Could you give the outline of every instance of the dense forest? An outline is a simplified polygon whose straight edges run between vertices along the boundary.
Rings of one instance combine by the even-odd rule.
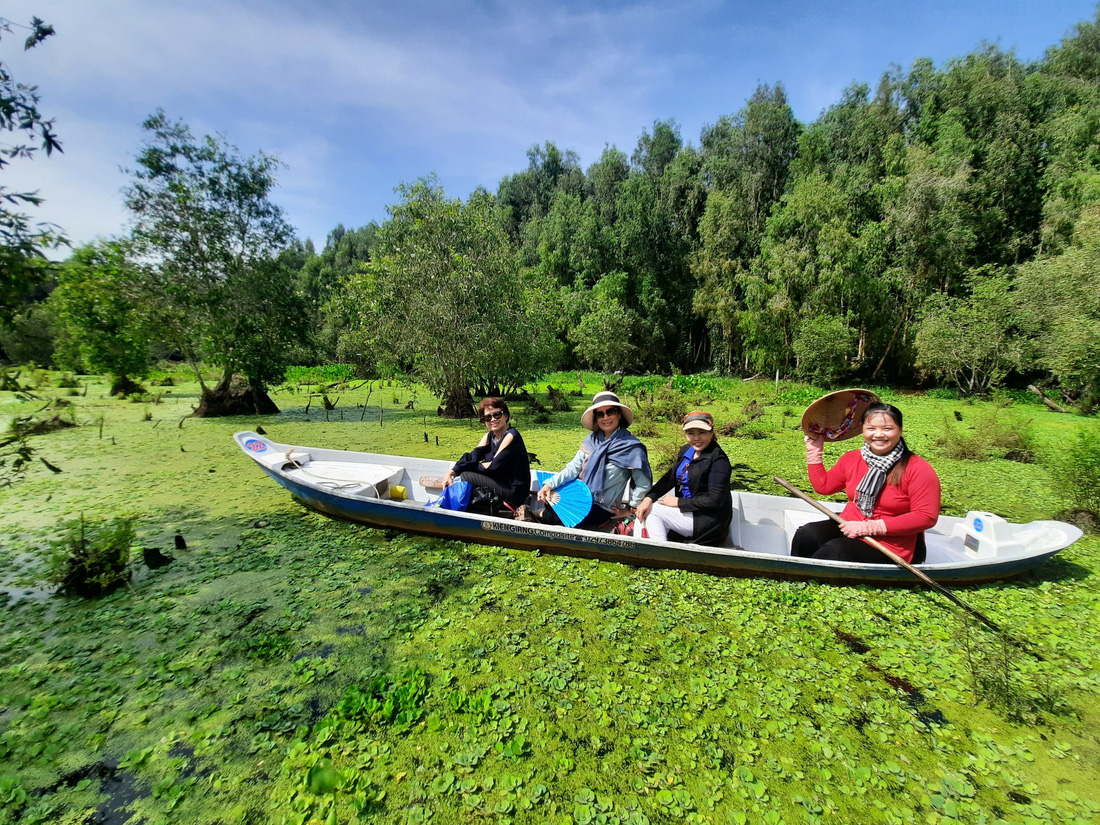
[[[507,391],[553,369],[786,375],[823,383],[861,381],[915,386],[941,382],[977,394],[1006,382],[1035,383],[1089,411],[1100,397],[1100,186],[1100,13],[1030,64],[991,44],[937,67],[929,59],[885,71],[875,88],[854,84],[812,124],[797,122],[781,85],[761,85],[738,112],[717,116],[692,144],[672,120],[652,123],[629,154],[611,145],[585,170],[577,154],[547,141],[528,150],[529,165],[463,201],[447,195],[433,177],[402,184],[385,223],[331,230],[322,250],[298,240],[269,196],[275,184],[273,157],[243,157],[221,138],[198,138],[160,112],[150,117],[125,197],[136,222],[132,236],[79,249],[36,287],[6,301],[0,344],[8,360],[108,372],[125,382],[139,379],[151,359],[164,356],[223,365],[222,392],[238,374],[261,392],[290,363],[351,362],[367,375],[414,371],[458,409],[469,392]]]

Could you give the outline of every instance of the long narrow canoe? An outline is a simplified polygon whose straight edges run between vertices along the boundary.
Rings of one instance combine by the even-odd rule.
[[[428,504],[439,495],[438,481],[452,465],[445,461],[282,444],[250,431],[235,434],[236,443],[266,474],[306,505],[328,515],[377,527],[471,542],[656,567],[677,568],[716,574],[771,577],[857,584],[889,585],[914,583],[912,574],[893,565],[834,562],[790,557],[790,539],[799,525],[822,517],[806,503],[791,497],[733,492],[734,516],[726,543],[717,547],[642,539],[445,510]],[[964,518],[941,516],[934,528],[926,532],[927,561],[918,568],[942,583],[975,583],[1012,577],[1034,568],[1081,537],[1079,528],[1053,520],[1014,525],[991,513],[971,512]],[[842,505],[824,502],[838,513]]]

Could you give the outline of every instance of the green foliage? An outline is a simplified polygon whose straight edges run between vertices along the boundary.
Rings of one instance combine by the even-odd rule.
[[[12,316],[9,326],[0,326],[0,348],[12,364],[32,364],[49,365],[54,362],[54,356],[56,329],[56,316],[46,301],[27,305]]]
[[[117,241],[101,241],[78,248],[61,269],[57,288],[50,294],[49,305],[57,317],[59,358],[69,369],[110,374],[120,381],[145,377],[150,367],[150,344],[156,335],[146,308],[148,303],[146,291],[148,280],[139,265],[129,262],[127,246]]]
[[[291,366],[286,368],[283,379],[285,384],[332,384],[352,381],[355,377],[355,369],[353,365],[347,364],[329,364],[309,367],[301,366]]]
[[[51,545],[47,580],[59,587],[61,593],[86,597],[96,597],[110,592],[127,583],[131,575],[128,567],[131,549],[135,542],[133,518],[119,518],[112,521],[88,523],[81,517],[66,525],[63,538]]]
[[[973,692],[985,702],[1001,711],[1010,719],[1027,724],[1035,724],[1046,715],[1066,708],[1065,698],[1061,690],[1048,673],[1029,672],[1023,661],[1023,655],[1015,641],[1003,634],[992,640],[978,640],[972,621],[968,620],[958,632],[965,655]]]
[[[15,422],[13,422],[13,429],[0,439],[0,488],[9,486],[23,477],[35,453],[34,449],[28,441],[25,433],[15,427]]]
[[[7,325],[14,309],[50,271],[43,251],[56,248],[67,243],[58,227],[45,223],[33,223],[29,216],[16,210],[22,207],[39,205],[43,199],[34,192],[17,192],[0,185],[0,326]],[[51,119],[46,119],[38,109],[40,98],[36,86],[15,81],[6,64],[0,63],[0,134],[13,133],[14,143],[0,142],[0,171],[15,160],[31,158],[41,147],[49,156],[54,151],[62,151]],[[24,50],[30,50],[55,33],[53,27],[34,16],[30,23],[30,32],[24,43]],[[12,34],[11,22],[0,17],[0,38]],[[40,147],[26,144],[21,141],[40,141]]]
[[[296,267],[297,288],[309,317],[309,336],[292,355],[298,358],[297,363],[305,364],[343,359],[339,352],[349,353],[352,345],[348,329],[350,318],[343,310],[341,302],[335,300],[339,295],[341,283],[370,260],[377,242],[379,226],[372,222],[358,229],[348,229],[339,223],[328,235],[324,249],[316,255],[310,242],[299,254],[302,259],[301,265]],[[362,373],[368,372],[372,364],[366,352],[356,357],[345,359],[358,365]]]
[[[1057,256],[1035,260],[1020,267],[1017,275],[1020,311],[1034,335],[1040,364],[1057,378],[1069,397],[1078,400],[1088,409],[1100,395],[1100,338],[1094,333],[1100,321],[1100,287],[1095,276],[1100,263],[1100,206],[1090,206],[1084,213],[1076,228],[1073,245]]]
[[[434,178],[401,187],[402,202],[390,208],[391,218],[380,230],[378,245],[371,263],[350,277],[340,300],[358,332],[379,359],[406,366],[442,397],[449,414],[469,417],[469,388],[475,384],[489,388],[516,388],[536,375],[552,348],[550,329],[544,320],[543,304],[533,284],[518,283],[512,276],[508,239],[497,222],[491,195],[476,192],[466,204],[448,199]]]
[[[638,347],[635,341],[641,324],[639,316],[624,305],[628,280],[626,273],[618,272],[604,276],[589,295],[588,307],[577,325],[569,331],[568,336],[582,362],[596,370],[609,373],[619,370],[629,370],[638,357]]]
[[[325,730],[343,722],[360,722],[368,725],[393,724],[399,729],[407,729],[420,719],[427,694],[427,676],[423,671],[413,668],[394,678],[384,673],[375,673],[367,681],[365,686],[352,686],[327,719],[318,725],[317,733],[323,737]]]
[[[240,371],[256,391],[282,378],[290,351],[304,335],[309,320],[295,291],[296,272],[277,255],[294,235],[280,208],[270,200],[279,160],[263,152],[244,158],[220,136],[195,139],[185,122],[171,122],[160,109],[142,124],[148,136],[138,153],[125,196],[135,222],[132,237],[136,252],[149,261],[149,310],[160,336],[196,365],[200,353],[225,369],[223,381]]]
[[[944,416],[941,431],[935,438],[934,442],[942,455],[955,459],[982,461],[993,458],[1001,458],[1028,463],[1035,459],[1035,440],[1032,422],[1021,422],[1013,416],[1000,415],[996,410],[979,415],[966,417],[973,423],[958,423],[952,418]]]
[[[1100,519],[1100,436],[1090,431],[1081,431],[1074,440],[1055,457],[1052,467],[1063,495],[1073,509],[1082,511]]]
[[[1018,325],[1008,279],[1001,273],[975,275],[971,281],[972,291],[967,298],[953,298],[942,293],[934,294],[925,302],[915,341],[918,366],[931,372],[941,379],[953,381],[965,395],[982,394],[999,385],[1010,370],[1022,365],[1021,340],[1014,333]]]
[[[824,387],[837,386],[843,377],[849,372],[856,341],[856,334],[850,325],[850,319],[838,316],[826,315],[806,318],[797,327],[792,347],[796,363],[795,372],[802,378]]]

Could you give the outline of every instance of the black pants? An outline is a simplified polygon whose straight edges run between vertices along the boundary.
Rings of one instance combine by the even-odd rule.
[[[831,520],[805,524],[797,530],[792,540],[791,556],[798,557],[866,563],[893,563],[885,555],[862,540],[849,538],[843,535],[838,524]],[[923,564],[927,555],[923,532],[918,536],[912,563]]]
[[[791,556],[836,561],[843,561],[867,563],[892,563],[886,556],[860,539],[854,539],[844,536],[838,524],[831,520],[806,523],[798,529],[792,539]]]
[[[472,487],[479,487],[489,490],[495,496],[503,500],[508,500],[508,492],[498,481],[484,474],[472,471],[467,471],[460,474],[456,480],[461,480],[470,483]]]
[[[467,471],[460,474],[456,479],[468,482],[474,489],[468,511],[483,514],[508,516],[525,500],[509,501],[508,491],[496,480],[484,474],[473,471]],[[510,504],[513,509],[508,509],[504,503]]]

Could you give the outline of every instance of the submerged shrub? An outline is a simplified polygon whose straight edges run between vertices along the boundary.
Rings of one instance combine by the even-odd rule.
[[[1034,438],[1030,421],[1023,422],[1010,418],[1002,418],[995,412],[980,416],[972,427],[967,428],[959,426],[948,417],[943,418],[943,428],[934,441],[943,456],[954,459],[979,461],[994,458],[1003,458],[1024,463],[1031,463],[1035,459]]]
[[[51,546],[47,580],[59,586],[60,593],[89,597],[103,595],[125,584],[130,578],[129,564],[131,548],[135,540],[132,518],[121,518],[98,524],[89,524],[82,517],[69,524],[62,538]]]
[[[1055,478],[1062,494],[1069,502],[1072,509],[1091,514],[1094,518],[1100,516],[1100,435],[1092,432],[1081,432],[1053,467]]]
[[[677,424],[689,410],[691,401],[686,395],[674,389],[664,387],[656,390],[652,396],[652,400],[647,409],[648,415],[654,419],[661,419]]]

